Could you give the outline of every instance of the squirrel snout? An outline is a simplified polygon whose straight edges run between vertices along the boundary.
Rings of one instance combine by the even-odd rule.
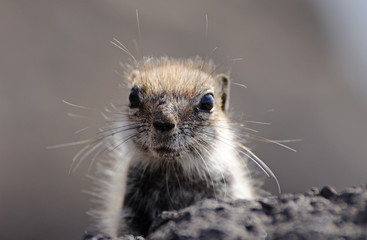
[[[176,127],[175,115],[173,111],[173,107],[165,102],[161,101],[162,102],[155,110],[153,120],[153,126],[155,130],[161,132],[161,133],[166,132],[164,133],[169,132],[172,130]]]
[[[168,120],[160,120],[153,122],[153,127],[157,130],[163,132],[167,132],[175,128],[175,123],[172,122]]]

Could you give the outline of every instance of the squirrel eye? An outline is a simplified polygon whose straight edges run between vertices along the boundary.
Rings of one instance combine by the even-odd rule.
[[[136,108],[140,106],[140,100],[137,90],[134,88],[133,88],[130,93],[129,98],[130,103],[129,106],[131,108]]]
[[[199,105],[199,109],[205,111],[211,112],[214,107],[214,98],[212,94],[210,93],[205,95],[204,95],[201,100]]]

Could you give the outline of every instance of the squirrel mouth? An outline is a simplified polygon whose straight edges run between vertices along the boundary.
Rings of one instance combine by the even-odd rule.
[[[177,149],[173,149],[165,146],[161,146],[163,147],[154,148],[154,151],[159,155],[163,157],[169,157],[178,156],[180,155],[178,150]]]
[[[165,153],[170,153],[175,152],[177,151],[168,147],[162,146],[164,147],[159,147],[154,149],[155,151]]]

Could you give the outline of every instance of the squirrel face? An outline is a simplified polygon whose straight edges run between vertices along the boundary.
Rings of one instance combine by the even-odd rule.
[[[193,62],[174,61],[170,60],[168,65],[164,58],[156,62],[152,63],[150,62],[139,68],[134,70],[129,74],[130,78],[131,91],[129,97],[129,105],[128,118],[132,124],[136,124],[136,135],[133,140],[137,148],[151,153],[155,158],[162,159],[175,159],[192,154],[200,154],[203,147],[210,145],[210,140],[215,138],[217,133],[216,128],[216,120],[220,119],[225,120],[226,118],[225,114],[228,104],[228,79],[223,75],[213,75],[208,71],[199,66],[192,66]]]

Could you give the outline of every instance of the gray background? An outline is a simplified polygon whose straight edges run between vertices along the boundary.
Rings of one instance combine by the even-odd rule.
[[[185,58],[197,55],[205,56],[218,47],[212,58],[218,63],[224,62],[223,71],[232,66],[232,80],[247,85],[247,90],[233,85],[231,102],[234,111],[254,120],[271,122],[271,125],[248,124],[259,131],[259,135],[273,139],[303,139],[289,145],[297,149],[297,153],[267,143],[257,142],[255,151],[273,170],[279,179],[284,192],[303,192],[313,186],[332,185],[338,189],[366,182],[367,90],[366,81],[367,43],[367,5],[365,1],[295,1],[291,0],[273,1],[167,1],[73,0],[56,1],[42,0],[1,0],[0,5],[0,239],[79,239],[87,223],[88,196],[80,192],[91,185],[85,177],[89,163],[84,163],[75,174],[68,175],[71,160],[80,147],[46,150],[46,146],[83,139],[93,134],[93,131],[74,136],[73,132],[90,124],[90,120],[72,119],[65,115],[69,112],[86,114],[97,119],[99,115],[75,109],[62,103],[63,99],[79,104],[102,109],[111,102],[121,101],[126,103],[127,90],[116,88],[121,79],[115,71],[123,72],[118,61],[126,61],[128,57],[110,43],[114,36],[133,50],[133,39],[138,38],[135,9],[139,10],[144,54],[156,56],[166,55]],[[275,182],[268,178],[265,188],[276,194]],[[209,15],[209,36],[205,40],[205,14]],[[229,59],[240,57],[245,60],[227,65]],[[263,114],[267,109],[275,109],[275,112]]]

